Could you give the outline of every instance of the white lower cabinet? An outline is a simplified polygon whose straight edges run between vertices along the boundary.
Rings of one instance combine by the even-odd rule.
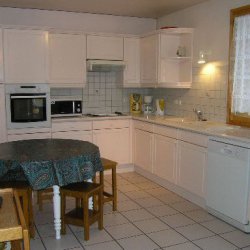
[[[112,129],[107,129],[93,130],[93,143],[97,145],[98,146],[100,150],[101,156],[109,159],[118,162],[118,164],[124,164],[131,163],[130,156],[130,129],[128,128],[116,128]]]
[[[178,173],[177,184],[183,188],[201,197],[204,197],[204,188],[205,170],[207,154],[207,149],[203,147],[186,142],[180,141],[178,144]]]
[[[6,117],[5,100],[5,96],[4,85],[2,84],[0,84],[0,118],[1,116],[0,123],[0,143],[5,142],[7,140],[7,136],[6,121]],[[1,64],[0,66],[1,68]]]
[[[8,141],[16,141],[23,140],[40,139],[49,139],[51,138],[51,134],[50,132],[47,132],[43,133],[32,133],[16,134],[8,134]]]
[[[92,142],[92,132],[90,131],[63,131],[59,132],[53,132],[52,134],[52,138],[65,139],[80,140],[85,141]]]
[[[176,183],[176,160],[177,140],[172,138],[167,137],[162,135],[155,134],[154,137],[154,150],[153,154],[154,156],[153,173],[158,176],[172,183]]]
[[[153,135],[151,132],[145,131],[139,129],[135,129],[134,134],[134,161],[135,165],[140,167],[143,169],[152,173],[153,169]]]

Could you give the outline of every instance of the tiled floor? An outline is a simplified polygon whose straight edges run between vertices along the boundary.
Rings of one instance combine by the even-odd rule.
[[[216,218],[212,216],[198,206],[163,188],[143,177],[133,172],[129,173],[119,174],[117,178],[118,184],[118,212],[112,212],[111,204],[105,204],[104,226],[104,230],[99,231],[95,223],[91,228],[90,241],[83,241],[83,228],[72,226],[67,226],[67,234],[63,236],[61,240],[55,240],[53,224],[53,208],[51,202],[45,203],[43,212],[39,212],[35,204],[36,238],[31,240],[31,250],[61,250],[66,249],[83,250],[117,250],[121,249],[132,250],[151,250],[155,249],[180,250],[195,250],[199,249],[212,250],[228,250],[239,249],[250,250],[250,235],[244,233]],[[110,189],[111,176],[105,176],[105,183],[106,189]],[[69,199],[69,207],[74,204]]]

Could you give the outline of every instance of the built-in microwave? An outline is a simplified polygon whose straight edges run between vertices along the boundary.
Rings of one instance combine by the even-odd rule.
[[[51,99],[51,115],[52,117],[69,116],[78,116],[82,115],[82,102],[80,99],[76,100],[66,99]]]
[[[6,101],[6,109],[7,125],[8,129],[30,128],[39,127],[51,127],[50,110],[50,90],[48,84],[36,84],[32,85],[18,84],[11,84],[5,85]]]

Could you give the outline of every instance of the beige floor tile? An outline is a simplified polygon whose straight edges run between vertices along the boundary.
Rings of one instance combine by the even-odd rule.
[[[158,217],[173,215],[179,213],[178,211],[174,209],[167,205],[163,205],[159,206],[156,206],[147,208],[148,211]]]
[[[172,193],[172,192],[162,187],[158,186],[157,188],[157,186],[155,187],[146,189],[145,191],[150,194],[154,196],[167,195],[173,194]]]
[[[162,249],[171,250],[200,250],[200,248],[196,246],[192,243],[191,242],[187,242],[187,243],[180,244],[164,248]],[[214,248],[213,250],[215,250]]]
[[[140,183],[139,183],[134,184],[144,190],[150,189],[154,188],[152,189],[157,188],[161,187],[157,184],[153,182],[142,182]]]
[[[139,209],[142,207],[136,203],[135,202],[131,200],[126,200],[128,201],[122,201],[117,203],[118,211],[120,212],[132,210]]]
[[[30,249],[33,250],[33,249],[36,250],[45,250],[45,248],[41,240],[39,239],[31,239],[30,242]]]
[[[37,229],[40,235],[43,239],[47,237],[55,237],[55,233],[54,224],[45,224],[43,225],[37,225]],[[66,224],[66,230],[67,234],[72,234],[72,233],[68,226]]]
[[[119,186],[118,189],[119,190],[122,192],[127,193],[125,192],[136,191],[140,190],[142,189],[137,186],[132,184],[130,185]]]
[[[154,215],[153,215],[146,210],[144,209],[137,209],[139,210],[135,210],[127,211],[122,213],[127,219],[133,222],[136,221],[144,220],[154,218]]]
[[[139,250],[153,250],[158,248],[158,246],[150,239],[145,235],[140,235],[142,236],[137,236],[124,239],[120,240],[118,240],[119,244],[122,245],[123,249],[126,250],[130,250],[134,249]]]
[[[170,226],[174,228],[182,227],[185,226],[193,224],[195,224],[195,222],[189,218],[182,214],[179,213],[174,215],[161,217],[160,219],[166,223]]]
[[[116,239],[120,239],[129,237],[143,234],[139,229],[132,224],[130,223],[126,224],[118,225],[106,228],[106,229],[112,237]]]
[[[162,194],[162,193],[159,195],[153,195],[163,202],[167,204],[175,203],[180,202],[182,202],[186,200],[181,197],[175,194],[171,193],[167,194]]]
[[[236,231],[228,232],[229,233],[220,234],[221,238],[222,237],[233,244],[241,248],[245,247],[250,246],[250,234],[247,234],[241,231],[237,230]]]
[[[204,250],[218,249],[219,250],[234,250],[238,249],[237,247],[231,244],[222,238],[218,236],[213,236],[215,237],[211,237],[194,241],[195,245],[196,244]]]
[[[151,207],[164,205],[165,204],[161,202],[161,201],[154,197],[147,197],[145,198],[141,198],[136,200],[137,203],[142,207],[147,208]]]
[[[193,203],[192,203],[188,201],[181,201],[183,202],[179,202],[171,204],[171,208],[172,207],[177,210],[181,212],[185,212],[195,210],[201,209],[201,208]]]
[[[187,238],[192,241],[195,240],[212,236],[215,234],[202,226],[198,224],[192,224],[194,225],[190,225],[182,227],[176,228],[176,230]]]
[[[170,230],[166,230],[152,233],[147,234],[150,238],[160,246],[163,247],[174,245],[186,242],[188,240],[181,235],[175,231],[171,229],[168,229]]]
[[[127,185],[131,185],[131,182],[127,181],[129,180],[124,179],[120,178],[122,179],[117,179],[117,186],[119,187],[120,186]]]
[[[99,243],[101,244],[96,244],[89,246],[85,246],[85,250],[122,250],[122,248],[114,241],[109,241],[111,242]],[[73,250],[75,250],[74,248]]]
[[[201,223],[202,225],[215,233],[218,234],[229,232],[236,230],[237,229],[232,226],[218,219],[216,219],[214,220]]]
[[[91,245],[100,243],[104,242],[111,241],[113,240],[111,236],[103,229],[104,230],[100,230],[96,228],[91,228],[90,231],[90,239],[87,241],[84,240],[84,237],[83,232],[79,232],[75,233],[76,238],[80,241],[82,245],[86,246],[87,245]]]
[[[184,212],[185,215],[190,218],[197,222],[204,222],[213,220],[217,219],[215,217],[211,215],[207,212],[205,210],[201,209],[201,210],[190,211],[188,212]]]
[[[137,190],[139,191],[134,191],[126,192],[126,195],[130,198],[135,200],[138,199],[147,197],[151,197],[151,195],[146,192],[142,190]]]
[[[118,225],[130,222],[121,214],[119,213],[111,213],[113,214],[108,214],[104,215],[104,226],[106,227],[116,225]]]
[[[145,233],[148,233],[160,231],[164,230],[169,229],[169,226],[164,223],[160,220],[156,218],[152,218],[154,219],[143,220],[141,221],[137,221],[133,222],[137,227]]]
[[[117,200],[120,201],[126,201],[131,199],[126,195],[123,193],[118,191],[117,194]],[[133,190],[132,192],[134,192]]]

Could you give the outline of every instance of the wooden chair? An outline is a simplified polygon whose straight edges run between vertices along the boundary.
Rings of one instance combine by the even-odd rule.
[[[23,246],[24,250],[30,250],[30,244],[29,231],[26,225],[25,219],[23,213],[20,202],[19,195],[16,190],[10,189],[4,189],[0,190],[0,194],[3,199],[0,216],[0,242],[11,241],[11,249],[17,250],[21,250],[21,246],[20,241],[23,240]]]
[[[42,211],[43,209],[43,201],[46,200],[52,200],[53,196],[53,188],[46,188],[48,189],[38,190],[37,193],[37,203],[39,207],[39,211]]]
[[[20,199],[23,212],[25,220],[30,232],[30,235],[33,239],[35,235],[34,222],[33,214],[32,197],[32,190],[28,182],[24,181],[1,181],[0,184],[0,189],[12,188],[16,191],[19,198]]]
[[[60,188],[61,198],[61,212],[62,230],[62,234],[66,234],[66,229],[65,224],[70,224],[78,226],[84,226],[84,240],[89,240],[89,231],[90,225],[97,221],[98,221],[98,226],[99,230],[103,230],[103,185],[94,183],[86,182],[82,182],[80,183],[73,183],[66,186]],[[73,197],[82,202],[76,202],[76,208],[65,214],[66,206],[66,197]],[[89,198],[94,196],[98,196],[98,208],[89,209]]]
[[[105,158],[101,158],[102,163],[104,170],[103,172],[100,172],[100,184],[104,185],[104,171],[109,170],[113,171],[112,172],[112,193],[109,193],[104,190],[103,193],[103,203],[112,201],[113,207],[113,211],[116,211],[117,209],[117,186],[116,173],[116,169],[117,163],[111,160],[109,160]],[[96,183],[96,175],[93,179],[93,182]],[[95,204],[96,202],[96,198],[95,196],[94,203]]]

